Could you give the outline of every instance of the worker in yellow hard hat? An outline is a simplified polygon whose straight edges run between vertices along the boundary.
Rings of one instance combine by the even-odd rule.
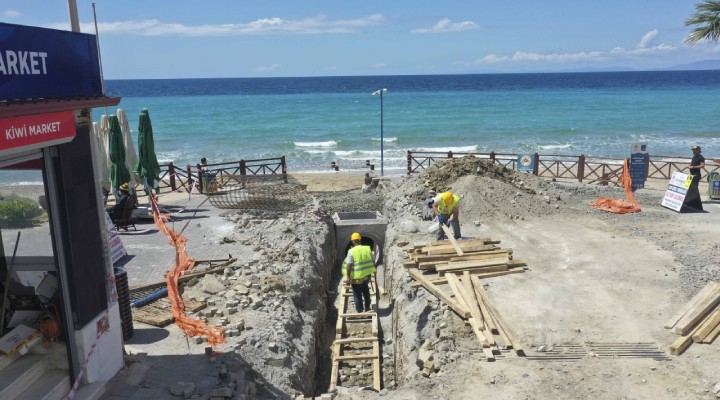
[[[358,313],[365,311],[371,311],[371,300],[369,284],[371,276],[376,272],[376,267],[373,261],[374,257],[370,246],[362,245],[362,238],[360,234],[356,232],[351,235],[352,248],[349,249],[347,256],[343,262],[342,267],[342,274],[345,279],[345,284],[350,284],[352,288],[355,308]]]
[[[458,240],[461,236],[459,220],[460,197],[450,191],[447,191],[439,194],[435,198],[433,204],[433,210],[438,219],[438,223],[441,225],[452,226],[453,230],[453,236]],[[441,226],[437,233],[437,239],[442,240],[447,238]]]

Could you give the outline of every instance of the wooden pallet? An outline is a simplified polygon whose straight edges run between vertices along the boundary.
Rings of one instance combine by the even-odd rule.
[[[172,314],[171,304],[169,298],[163,298],[139,308],[133,308],[132,311],[133,320],[136,321],[160,327],[162,327],[174,322],[175,318]],[[207,303],[203,302],[193,301],[185,301],[185,306],[186,312],[194,313],[205,308]]]

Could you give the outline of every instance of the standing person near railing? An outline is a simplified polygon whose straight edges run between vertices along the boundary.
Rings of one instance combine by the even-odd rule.
[[[447,191],[436,196],[433,203],[433,210],[437,216],[439,225],[453,226],[453,235],[455,239],[460,239],[461,235],[459,219],[460,197],[454,194],[450,191]],[[447,239],[444,231],[441,226],[440,226],[437,235],[437,239],[440,240]]]
[[[701,153],[701,146],[692,146],[693,156],[689,167],[690,173],[693,177],[693,178],[687,193],[685,205],[694,209],[701,211],[703,210],[702,202],[699,191],[699,183],[702,176],[702,169],[705,165],[705,160]]]

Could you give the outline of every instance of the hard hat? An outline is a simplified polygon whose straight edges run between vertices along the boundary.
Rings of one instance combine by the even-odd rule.
[[[351,241],[355,241],[358,240],[358,241],[362,239],[360,234],[356,232],[351,235]]]
[[[452,203],[454,195],[451,191],[448,191],[444,193],[442,198],[445,204],[445,205],[449,205]]]
[[[120,185],[119,189],[122,190],[127,191],[129,187],[128,183],[122,183],[124,184]]]
[[[694,146],[690,149],[695,150],[701,151],[701,147],[699,146]]]

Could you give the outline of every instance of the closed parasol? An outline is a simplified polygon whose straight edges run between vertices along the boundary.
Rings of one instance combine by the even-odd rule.
[[[130,176],[129,185],[133,188],[135,188],[137,183],[135,174],[133,172],[138,159],[132,137],[129,121],[124,110],[119,108],[117,111],[117,115],[121,130],[125,149],[126,168],[130,171]]]
[[[139,134],[138,139],[139,156],[138,161],[135,167],[135,173],[139,176],[143,183],[146,194],[159,187],[159,181],[160,169],[155,152],[154,143],[153,131],[148,109],[143,109],[140,114],[138,130]]]
[[[109,170],[110,182],[115,193],[122,184],[130,182],[131,174],[126,165],[126,155],[124,143],[120,125],[117,116],[111,115],[109,119],[108,152],[111,163]],[[130,186],[131,193],[135,188]]]

